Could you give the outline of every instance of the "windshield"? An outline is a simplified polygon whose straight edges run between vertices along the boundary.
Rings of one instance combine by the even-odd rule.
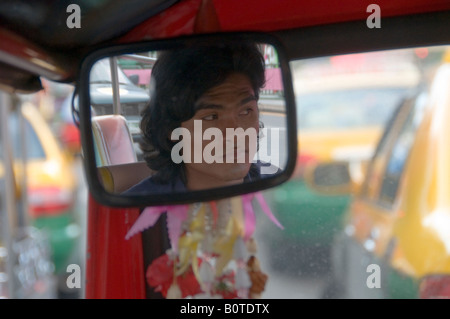
[[[387,122],[393,111],[399,104],[405,96],[408,91],[404,88],[359,88],[357,89],[352,89],[315,93],[302,95],[297,99],[298,113],[298,128],[303,130],[307,129],[312,130],[357,128],[367,126],[383,126]]]

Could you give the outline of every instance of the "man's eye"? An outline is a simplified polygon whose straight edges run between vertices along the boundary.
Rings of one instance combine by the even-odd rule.
[[[239,114],[242,115],[246,115],[250,114],[253,110],[252,108],[246,108],[246,109],[240,112]]]
[[[202,117],[202,120],[209,121],[216,120],[218,118],[217,114],[213,114],[209,115]]]

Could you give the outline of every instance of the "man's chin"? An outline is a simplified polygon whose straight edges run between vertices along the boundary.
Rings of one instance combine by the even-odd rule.
[[[225,163],[226,167],[217,168],[218,171],[222,173],[225,180],[233,181],[234,180],[241,180],[241,181],[246,177],[249,172],[250,168],[250,164],[246,163],[229,163],[231,164],[226,164]]]
[[[188,173],[187,179],[192,178],[197,179],[196,182],[199,183],[205,182],[206,184],[222,186],[227,186],[242,183],[247,175],[248,175],[251,164],[247,163],[219,163],[211,164],[206,167],[204,166],[200,168],[193,168],[190,175]]]

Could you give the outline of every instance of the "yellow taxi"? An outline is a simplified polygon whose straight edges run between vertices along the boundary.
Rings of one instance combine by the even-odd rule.
[[[345,194],[330,196],[314,193],[304,184],[304,172],[308,166],[323,162],[348,161],[353,163],[355,177],[362,178],[362,163],[369,160],[388,120],[402,100],[417,88],[421,80],[420,72],[414,60],[414,51],[401,50],[400,51],[353,54],[311,59],[293,64],[294,88],[296,92],[298,137],[298,154],[296,170],[290,181],[268,192],[273,211],[284,212],[280,215],[281,223],[287,227],[282,233],[275,234],[268,239],[268,243],[273,246],[273,267],[285,267],[282,254],[288,254],[292,248],[301,245],[303,254],[300,259],[302,264],[296,264],[294,269],[301,268],[328,269],[329,249],[335,233],[340,230],[339,221],[344,213],[349,201],[349,196]],[[286,247],[285,253],[280,247]]]
[[[440,66],[434,73],[433,81],[418,94],[408,99],[399,107],[384,133],[370,162],[362,184],[354,181],[347,162],[317,165],[306,173],[308,185],[316,191],[329,194],[355,192],[343,220],[342,229],[335,238],[332,253],[332,278],[323,295],[327,297],[360,298],[450,298],[450,144],[448,139],[450,128],[447,122],[450,117],[450,65],[449,61]]]
[[[24,102],[20,108],[22,117],[15,111],[11,111],[9,115],[9,135],[11,139],[12,152],[14,156],[14,172],[18,192],[23,177],[22,158],[27,159],[25,180],[27,187],[26,197],[28,206],[30,224],[43,231],[48,237],[50,242],[55,275],[60,277],[61,287],[65,287],[66,266],[72,262],[79,262],[77,253],[79,248],[77,244],[80,236],[79,221],[75,211],[77,195],[78,181],[73,163],[73,157],[64,151],[57,140],[50,127],[37,107],[29,102]],[[4,176],[4,167],[0,164],[0,178]],[[25,145],[21,142],[25,140]],[[2,152],[0,148],[0,156]]]

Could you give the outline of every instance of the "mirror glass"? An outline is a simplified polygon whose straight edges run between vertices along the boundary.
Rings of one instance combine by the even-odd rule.
[[[250,184],[259,180],[283,175],[288,165],[288,119],[285,87],[279,54],[272,44],[240,41],[232,44],[202,44],[177,46],[169,49],[137,51],[125,54],[108,55],[95,60],[89,71],[90,124],[95,158],[95,166],[102,186],[106,192],[116,195],[165,195],[215,189],[229,186]]]

